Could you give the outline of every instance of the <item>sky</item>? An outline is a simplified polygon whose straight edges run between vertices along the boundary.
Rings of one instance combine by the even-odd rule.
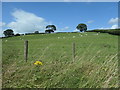
[[[4,2],[119,2],[119,0],[1,0]]]
[[[76,28],[77,25],[81,23],[85,23],[87,25],[88,29],[88,30],[99,29],[114,29],[118,27],[118,2],[2,2],[2,22],[0,22],[0,26],[2,26],[2,29],[3,31],[7,29],[13,29],[15,33],[31,33],[36,31],[43,32],[45,31],[45,27],[52,24],[56,26],[57,27],[57,31],[55,32],[72,32],[77,31]],[[2,30],[1,33],[2,35]]]

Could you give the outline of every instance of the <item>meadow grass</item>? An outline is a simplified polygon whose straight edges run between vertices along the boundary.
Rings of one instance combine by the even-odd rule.
[[[31,35],[12,37],[8,38],[4,38],[2,42],[3,44],[2,48],[3,50],[2,54],[3,58],[2,57],[3,75],[3,88],[118,88],[118,56],[117,58],[118,52],[118,36],[114,35],[110,35],[106,33],[101,33],[97,35],[96,33],[92,32],[88,32],[86,33],[67,33],[45,34],[41,34]],[[29,45],[28,61],[26,62],[25,63],[24,56],[24,41],[28,39]],[[75,42],[76,46],[76,56],[74,61],[73,62],[72,53],[72,43]],[[34,65],[34,62],[38,60],[42,60],[43,65],[39,66]]]

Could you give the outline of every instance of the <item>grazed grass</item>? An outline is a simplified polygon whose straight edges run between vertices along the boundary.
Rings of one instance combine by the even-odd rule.
[[[113,88],[111,87],[116,88],[118,87],[118,60],[117,56],[118,46],[118,36],[108,35],[110,34],[101,33],[97,36],[96,33],[89,32],[87,33],[68,33],[50,34],[32,35],[22,36],[7,38],[3,39],[3,87],[6,88],[12,87],[13,88],[27,88],[25,87],[32,88]],[[24,47],[23,42],[24,44],[24,40],[29,40],[29,56],[27,64],[24,60],[23,51]],[[72,43],[75,42],[76,44],[76,57],[74,62],[73,63],[72,56]],[[37,67],[33,64],[36,60],[42,60],[43,64],[43,66]]]

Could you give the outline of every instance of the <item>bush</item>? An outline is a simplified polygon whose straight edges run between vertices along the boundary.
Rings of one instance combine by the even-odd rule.
[[[20,34],[15,34],[17,35],[13,35],[16,36],[20,36]]]
[[[120,29],[115,29],[105,30],[95,29],[97,30],[86,31],[89,32],[97,32],[104,33],[108,33],[114,35],[120,35]]]
[[[116,35],[120,35],[120,30],[116,30],[108,32],[109,34]]]
[[[36,31],[33,33],[38,34],[39,34],[39,31]]]

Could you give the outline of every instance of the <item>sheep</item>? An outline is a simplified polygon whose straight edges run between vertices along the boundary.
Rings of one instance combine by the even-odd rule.
[[[63,39],[65,38],[64,36]]]
[[[72,37],[75,38],[75,36]]]

